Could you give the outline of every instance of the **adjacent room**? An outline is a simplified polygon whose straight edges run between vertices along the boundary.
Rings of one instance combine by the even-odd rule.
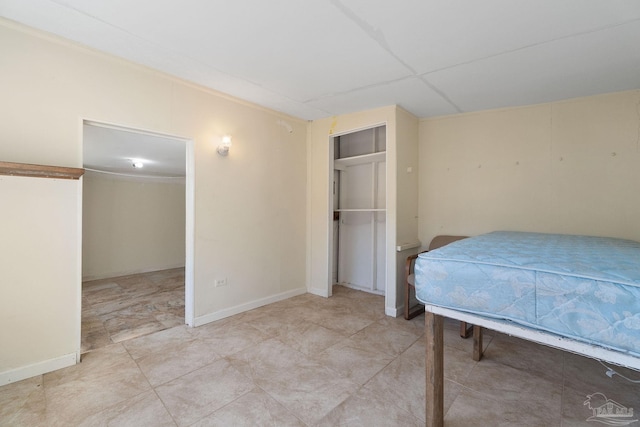
[[[617,421],[633,425],[640,402],[640,305],[633,296],[640,279],[640,196],[640,2],[575,0],[376,2],[357,1],[195,2],[48,0],[0,0],[0,343],[0,426],[101,425],[170,426],[397,426],[574,426]],[[506,318],[493,311],[474,313],[438,305],[441,297],[488,307],[490,287],[501,280],[516,297],[531,295],[530,285],[499,270],[486,275],[491,281],[472,292],[464,287],[478,280],[433,266],[450,251],[474,245],[496,231],[625,241],[633,255],[607,272],[631,288],[612,289],[595,275],[566,281],[567,290],[545,288],[546,304],[572,314],[552,320],[570,329],[601,329],[589,338],[535,329],[534,320],[512,328],[521,306],[506,304]],[[429,283],[433,278],[463,277],[440,293]],[[565,247],[555,262],[573,253]],[[532,263],[520,255],[512,263]]]
[[[82,353],[114,343],[185,324],[185,279],[186,157],[187,141],[85,121],[83,125],[83,165],[85,172],[83,177],[82,330]]]

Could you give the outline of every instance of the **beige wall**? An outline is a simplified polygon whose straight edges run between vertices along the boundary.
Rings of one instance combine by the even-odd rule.
[[[638,192],[640,181],[640,91],[630,91],[540,105],[451,116],[422,120],[420,126],[420,240],[426,245],[436,234],[453,234],[474,235],[495,230],[513,230],[611,236],[640,240],[640,199]]]
[[[82,271],[83,281],[135,273],[181,267],[185,266],[185,186],[184,179],[162,180],[155,178],[131,178],[87,171],[83,178],[83,196]]]
[[[418,149],[419,135],[419,121],[416,117],[402,109],[397,108],[397,190],[396,194],[397,218],[396,228],[397,232],[396,241],[398,246],[406,246],[410,248],[396,252],[396,304],[401,314],[404,310],[405,280],[405,266],[407,257],[418,252],[418,248],[410,246],[420,243],[418,239],[418,209],[419,153]]]
[[[80,232],[78,202],[79,186],[77,181],[5,176],[0,176],[0,269],[2,276],[0,280],[0,374],[0,386],[27,376],[38,374],[43,361],[47,361],[47,366],[53,369],[75,363],[76,357],[75,350],[80,334],[80,315],[75,308],[79,305],[80,294],[77,282],[80,263],[77,253]],[[17,368],[24,368],[24,373],[16,371]]]
[[[416,241],[418,233],[418,188],[419,168],[418,145],[419,137],[418,132],[420,123],[416,117],[402,109],[397,108],[397,202],[397,243],[410,243]]]
[[[0,160],[77,167],[82,165],[82,118],[182,137],[194,141],[195,173],[195,232],[194,265],[196,322],[201,323],[261,304],[305,291],[306,203],[306,122],[286,116],[191,85],[139,66],[67,43],[0,19],[0,51],[3,57],[0,72],[0,139]],[[81,245],[72,231],[80,228],[78,213],[81,208],[80,182],[73,181],[62,199],[56,199],[56,208],[65,219],[63,226],[44,228],[53,242],[64,241],[66,251],[60,263],[40,262],[50,256],[51,246],[36,244],[43,231],[29,215],[14,215],[5,226],[31,246],[29,256],[15,250],[8,239],[0,240],[0,251],[8,256],[2,262],[12,266],[0,287],[0,302],[11,298],[12,311],[0,311],[0,337],[10,336],[1,347],[0,380],[25,373],[25,367],[34,365],[44,370],[53,366],[47,362],[79,352],[80,275]],[[214,149],[223,134],[233,135],[233,146],[228,157],[219,157]],[[33,310],[33,295],[50,295],[46,303],[57,309],[45,312]],[[22,203],[22,187],[12,192],[3,191],[3,206]],[[29,313],[32,328],[15,320],[14,312]],[[29,293],[7,287],[6,283],[32,283]],[[228,278],[228,286],[214,288],[214,279]],[[35,184],[39,189],[29,194],[43,194],[48,184]],[[278,123],[285,119],[292,127],[292,133]],[[56,339],[40,340],[42,333],[51,333]]]

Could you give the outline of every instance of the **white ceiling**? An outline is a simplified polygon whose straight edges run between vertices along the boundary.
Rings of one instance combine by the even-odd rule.
[[[88,123],[83,126],[83,167],[90,170],[133,177],[171,178],[185,177],[186,163],[186,142],[178,139],[95,124]],[[137,168],[133,167],[133,162],[142,162],[143,168]]]
[[[640,88],[640,0],[392,0],[181,0],[0,0],[0,15],[16,21],[238,97],[303,119],[315,119],[397,103],[420,118],[454,113],[546,102],[580,96]]]

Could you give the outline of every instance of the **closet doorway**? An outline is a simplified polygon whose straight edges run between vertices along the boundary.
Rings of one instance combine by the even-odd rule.
[[[193,212],[194,208],[193,175],[193,141],[183,138],[84,120],[82,127],[83,143],[83,166],[86,171],[83,178],[82,215],[82,296],[81,353],[182,324],[193,324]]]
[[[386,234],[387,228],[386,205],[386,126],[383,125],[332,137],[332,160],[333,168],[332,194],[330,209],[333,218],[332,249],[332,284],[345,286],[384,296],[386,292]]]

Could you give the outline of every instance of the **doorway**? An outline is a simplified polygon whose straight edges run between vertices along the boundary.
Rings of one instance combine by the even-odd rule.
[[[91,121],[83,121],[82,126],[84,176],[82,186],[82,232],[83,236],[82,267],[83,288],[91,290],[82,296],[81,348],[83,352],[96,345],[118,342],[181,324],[193,325],[193,288],[194,206],[193,141],[185,138]],[[88,332],[107,333],[108,339],[94,337],[94,343],[86,343]]]
[[[386,184],[386,125],[378,126],[334,136],[331,139],[332,196],[330,202],[330,214],[334,218],[330,246],[333,252],[330,258],[331,268],[331,285],[340,285],[380,295],[386,295],[386,241],[387,227]]]

